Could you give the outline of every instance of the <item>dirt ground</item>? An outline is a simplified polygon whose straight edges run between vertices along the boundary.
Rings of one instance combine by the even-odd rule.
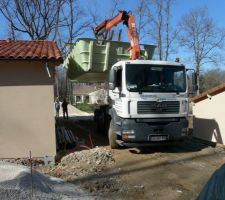
[[[225,159],[223,150],[211,148],[198,143],[198,141],[192,140],[188,140],[183,144],[172,147],[150,148],[144,152],[134,149],[129,149],[118,151],[113,151],[113,154],[116,161],[114,167],[112,168],[117,169],[117,173],[119,177],[125,184],[128,189],[123,192],[125,192],[124,196],[115,197],[115,199],[158,199],[162,200],[171,199],[188,200],[196,198],[204,185],[214,171],[224,163]],[[114,174],[112,173],[109,177]]]
[[[190,138],[182,143],[170,146],[156,147],[151,147],[143,149],[138,149],[134,148],[130,149],[111,150],[108,144],[106,136],[96,132],[95,126],[93,120],[71,120],[65,122],[64,125],[71,128],[74,133],[81,132],[80,126],[84,126],[92,132],[93,143],[101,149],[109,151],[113,159],[104,163],[91,163],[88,161],[83,162],[73,161],[70,167],[60,163],[54,167],[43,167],[39,170],[45,173],[59,177],[79,185],[86,190],[96,195],[96,199],[122,199],[126,200],[139,199],[168,200],[169,199],[178,200],[187,200],[196,199],[199,193],[213,172],[225,162],[225,152],[223,148],[219,147],[212,147],[196,139]],[[66,173],[58,173],[62,167]]]

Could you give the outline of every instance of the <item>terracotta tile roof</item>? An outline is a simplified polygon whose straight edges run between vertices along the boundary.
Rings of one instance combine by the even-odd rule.
[[[56,42],[52,41],[40,40],[41,41],[37,40],[30,41],[26,40],[0,40],[0,60],[44,60],[59,61],[60,63],[64,60],[57,46]]]
[[[225,83],[223,83],[219,85],[204,92],[197,96],[191,98],[191,102],[192,101],[196,103],[203,100],[207,98],[207,94],[208,95],[212,96],[220,93],[225,91]]]

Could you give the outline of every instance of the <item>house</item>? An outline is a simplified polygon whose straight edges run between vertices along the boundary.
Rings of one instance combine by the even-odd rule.
[[[81,83],[77,84],[74,84],[73,89],[73,93],[75,105],[76,103],[80,103],[97,104],[103,103],[106,101],[107,95],[106,90],[103,88],[105,87],[104,84],[88,84]]]
[[[0,111],[1,115],[0,126],[0,158],[9,158],[28,157],[30,150],[33,157],[43,157],[48,156],[52,159],[56,154],[56,145],[55,131],[54,108],[53,104],[54,100],[53,89],[55,67],[63,62],[62,57],[56,43],[51,41],[34,41],[12,40],[0,40]]]
[[[193,128],[194,132],[193,133],[195,137],[208,141],[223,144],[225,144],[225,125],[224,120],[225,112],[225,108],[224,104],[225,100],[225,83],[222,84],[217,86],[213,88],[208,90],[201,94],[192,98],[193,110]]]

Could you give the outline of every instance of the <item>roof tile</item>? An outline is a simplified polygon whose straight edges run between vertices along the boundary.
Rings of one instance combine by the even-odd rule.
[[[26,40],[0,40],[0,60],[9,60],[7,59],[14,60],[43,60],[47,60],[58,61],[62,64],[63,58],[59,50],[55,41],[39,40],[30,40],[32,41]]]
[[[206,91],[196,96],[191,98],[191,102],[192,100],[195,104],[196,103],[203,100],[207,98],[208,95],[211,95],[212,96],[220,93],[225,91],[225,83],[223,83]]]

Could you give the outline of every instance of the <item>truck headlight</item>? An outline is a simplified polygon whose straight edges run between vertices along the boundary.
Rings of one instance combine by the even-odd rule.
[[[122,139],[134,139],[135,137],[135,131],[133,130],[123,130],[122,135]]]
[[[187,112],[188,110],[188,105],[187,100],[182,100],[181,102],[182,108],[182,112]]]
[[[182,128],[181,132],[181,136],[186,136],[188,133],[188,128]]]

